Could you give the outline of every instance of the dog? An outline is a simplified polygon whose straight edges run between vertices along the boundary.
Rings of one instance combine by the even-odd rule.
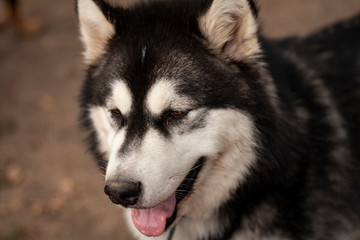
[[[82,126],[89,132],[88,143],[105,175],[105,192],[113,203],[123,206],[130,228],[137,239],[210,240],[293,240],[298,239],[327,240],[354,239],[360,225],[360,16],[322,30],[307,37],[270,40],[261,35],[256,2],[252,0],[166,0],[148,1],[124,7],[117,5],[114,1],[88,0],[77,0],[77,11],[87,70],[80,98]]]

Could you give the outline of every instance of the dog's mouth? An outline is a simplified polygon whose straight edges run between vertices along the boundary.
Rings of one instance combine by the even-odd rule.
[[[175,221],[177,213],[177,205],[186,197],[192,192],[193,186],[202,167],[205,160],[202,156],[196,163],[186,176],[183,181],[173,194],[167,199],[162,202],[153,208],[147,209],[131,209],[131,215],[134,226],[143,234],[147,236],[158,236],[160,235],[171,226],[171,224]]]

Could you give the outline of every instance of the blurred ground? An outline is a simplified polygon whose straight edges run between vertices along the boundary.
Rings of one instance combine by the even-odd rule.
[[[123,225],[120,209],[111,204],[103,192],[103,179],[96,167],[83,142],[84,133],[79,130],[77,119],[78,115],[77,98],[81,84],[84,68],[81,57],[81,45],[79,41],[73,1],[41,0],[23,1],[22,10],[25,16],[38,19],[44,26],[39,34],[29,37],[22,36],[9,27],[0,30],[0,240],[31,239],[47,240],[74,239],[110,239],[129,240],[129,236]],[[304,35],[325,25],[354,15],[360,11],[360,0],[263,0],[260,5],[262,9],[260,14],[266,35],[273,37],[281,37],[289,35]],[[4,8],[0,6],[0,18],[4,15]]]

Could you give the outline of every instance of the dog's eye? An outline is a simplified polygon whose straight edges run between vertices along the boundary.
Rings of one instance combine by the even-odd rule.
[[[189,112],[190,110],[189,111],[173,110],[169,110],[163,115],[163,119],[165,123],[167,126],[172,123],[177,123],[177,122],[182,120]]]
[[[114,109],[110,110],[111,113],[114,118],[120,118],[122,114],[121,113],[119,109]]]
[[[169,111],[170,116],[173,117],[177,118],[181,118],[185,116],[187,112],[175,110],[170,110],[172,111]]]

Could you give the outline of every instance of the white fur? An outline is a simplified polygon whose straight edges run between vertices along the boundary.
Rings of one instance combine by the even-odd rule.
[[[78,11],[80,26],[81,36],[85,46],[85,54],[84,52],[85,59],[88,64],[92,64],[104,53],[107,41],[115,34],[115,30],[113,25],[107,20],[101,11],[95,3],[91,0],[78,0]]]
[[[188,98],[179,96],[176,92],[176,85],[171,81],[164,79],[160,79],[152,86],[146,98],[146,104],[147,108],[151,111],[153,115],[157,115],[161,114],[165,110],[178,110],[182,111],[191,110],[191,105],[192,101]]]
[[[131,109],[133,100],[132,94],[129,88],[125,82],[120,80],[116,80],[112,85],[112,95],[111,100],[107,103],[108,105],[107,107],[110,109],[114,108],[118,108],[121,112],[124,115],[128,115]]]
[[[242,60],[256,56],[256,54],[260,53],[260,48],[257,37],[258,26],[256,20],[251,11],[248,1],[244,0],[214,0],[208,11],[199,19],[199,23],[201,31],[208,40],[208,45],[215,53],[234,60]]]
[[[108,115],[109,114],[105,107],[93,107],[89,110],[90,114],[89,115],[97,134],[97,138],[99,142],[99,147],[102,152],[108,157],[110,156],[110,153],[114,136],[116,132],[114,130]]]
[[[119,150],[125,139],[126,131],[126,129],[120,129],[114,136],[112,143],[109,159],[107,166],[105,180],[113,179],[121,175],[123,171],[124,173],[128,170],[126,166],[121,169],[120,170],[118,162],[119,154]]]

